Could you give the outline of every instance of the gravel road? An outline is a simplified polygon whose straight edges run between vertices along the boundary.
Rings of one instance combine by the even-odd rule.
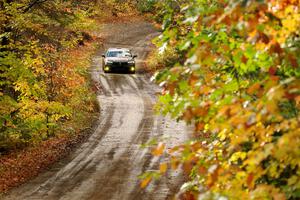
[[[138,175],[149,169],[157,169],[158,165],[164,158],[152,158],[149,149],[141,149],[140,146],[153,138],[168,139],[168,146],[187,140],[188,129],[185,125],[155,114],[153,110],[153,106],[156,100],[156,93],[160,91],[159,87],[149,81],[149,77],[143,73],[143,61],[152,48],[151,39],[158,35],[157,30],[149,23],[142,21],[134,21],[103,25],[101,33],[105,40],[105,44],[94,56],[90,74],[99,87],[98,98],[101,110],[97,126],[88,140],[66,158],[60,161],[48,170],[29,182],[11,191],[4,199],[15,200],[40,199],[53,200],[156,200],[171,199],[178,188],[178,183],[182,181],[179,171],[170,172],[159,180],[153,182],[145,189],[140,189]],[[125,74],[103,74],[101,55],[107,47],[130,47],[138,56],[137,73],[133,75]]]

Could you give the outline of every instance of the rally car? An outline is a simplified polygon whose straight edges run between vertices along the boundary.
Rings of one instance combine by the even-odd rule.
[[[107,50],[105,54],[102,55],[103,59],[103,70],[105,73],[110,72],[124,72],[135,73],[136,70],[135,65],[135,59],[137,56],[138,55],[133,55],[130,49],[124,48],[111,48]]]

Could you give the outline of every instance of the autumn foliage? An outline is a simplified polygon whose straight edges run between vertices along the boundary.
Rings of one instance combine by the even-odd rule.
[[[156,9],[163,18],[163,25],[164,33],[158,40],[161,47],[167,49],[175,46],[178,54],[184,55],[185,59],[156,74],[156,78],[164,87],[164,91],[157,106],[158,110],[179,120],[183,120],[194,125],[195,129],[195,136],[191,141],[159,154],[168,154],[170,158],[168,167],[176,168],[180,166],[189,174],[190,181],[182,185],[180,199],[274,199],[279,200],[300,198],[300,58],[300,0],[233,1],[229,0],[218,0],[168,1],[157,2]],[[163,163],[161,171],[166,171]],[[158,152],[153,152],[156,157]]]
[[[88,43],[92,38],[88,32],[92,28],[93,22],[90,17],[93,13],[92,6],[88,1],[55,1],[25,0],[17,1],[5,0],[0,2],[0,127],[0,154],[12,149],[20,148],[30,144],[34,144],[60,133],[75,134],[82,126],[81,122],[94,108],[94,100],[93,91],[90,91],[87,71],[89,63],[88,57],[93,48]],[[85,48],[85,52],[77,51],[78,47]]]

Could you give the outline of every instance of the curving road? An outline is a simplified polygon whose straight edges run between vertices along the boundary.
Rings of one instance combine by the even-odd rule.
[[[187,128],[182,124],[154,114],[153,105],[156,100],[156,93],[160,91],[158,87],[149,81],[149,77],[143,74],[143,60],[151,50],[151,39],[159,34],[151,24],[143,21],[135,21],[103,25],[101,33],[105,40],[105,44],[94,57],[91,69],[91,74],[99,89],[98,96],[101,112],[97,126],[90,138],[68,157],[60,161],[50,169],[31,181],[11,191],[4,199],[23,200],[39,199],[49,200],[152,200],[172,199],[173,194],[178,190],[178,183],[182,181],[178,172],[170,172],[164,177],[157,181],[152,182],[146,189],[140,189],[138,175],[149,169],[156,169],[163,158],[153,158],[147,149],[141,149],[140,146],[154,137],[159,138],[168,138],[168,145],[176,144],[187,139]],[[138,71],[136,75],[120,74],[103,74],[101,67],[101,54],[107,47],[128,47],[138,54]]]

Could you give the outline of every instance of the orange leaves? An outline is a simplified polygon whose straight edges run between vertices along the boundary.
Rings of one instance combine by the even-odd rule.
[[[223,171],[222,170],[218,165],[212,165],[208,170],[209,174],[207,179],[206,181],[206,185],[209,187],[213,187],[216,182],[217,182],[219,174]]]
[[[186,174],[190,174],[192,169],[193,169],[194,165],[194,162],[192,161],[187,161],[185,162],[184,162],[182,166],[183,170]]]
[[[168,168],[168,164],[166,163],[161,163],[159,167],[159,170],[161,174],[167,173],[166,172]]]
[[[151,181],[159,179],[163,173],[159,173],[158,171],[154,170],[150,170],[146,172],[139,176],[140,180],[141,180],[140,183],[140,187],[143,188],[147,187],[150,183]]]
[[[248,188],[253,189],[254,187],[254,183],[255,185],[254,180],[254,174],[252,173],[250,173],[247,178],[247,184]]]
[[[183,114],[182,119],[188,122],[192,120],[193,118],[198,117],[205,117],[208,113],[210,106],[208,102],[207,104],[192,108],[191,107],[187,108]],[[196,129],[202,130],[200,129],[204,128],[204,124],[200,122],[199,122],[196,127]]]
[[[204,130],[205,126],[205,123],[201,122],[197,122],[199,123],[196,123],[195,127],[195,131],[198,132]]]
[[[155,148],[152,150],[152,155],[155,156],[161,156],[163,153],[165,149],[165,144],[163,143],[159,143],[159,145]]]
[[[194,74],[193,73],[189,79],[189,83],[192,87],[196,85],[198,83],[199,79],[200,78],[196,75]]]
[[[195,108],[192,110],[193,116],[198,117],[203,117],[207,115],[209,108],[208,104],[207,106],[203,106]]]
[[[191,108],[190,108],[186,109],[186,110],[183,114],[182,119],[187,122],[190,122],[191,121],[193,117],[193,113]]]
[[[254,84],[248,88],[247,92],[252,95],[253,94],[259,92],[259,91],[261,88],[261,83],[256,83]]]
[[[203,166],[199,166],[198,169],[198,174],[202,175],[206,175],[207,173],[207,169]]]
[[[171,156],[171,168],[174,170],[178,169],[179,165],[180,165],[180,162],[179,158],[175,157],[176,156]]]
[[[297,106],[300,108],[300,95],[299,94],[296,98],[295,96],[295,101]]]
[[[150,182],[151,182],[152,178],[153,177],[147,177],[141,181],[140,186],[142,188],[143,188],[147,187]]]
[[[168,90],[170,94],[170,95],[174,95],[175,91],[175,90],[177,87],[177,83],[175,82],[167,84],[165,86]]]

